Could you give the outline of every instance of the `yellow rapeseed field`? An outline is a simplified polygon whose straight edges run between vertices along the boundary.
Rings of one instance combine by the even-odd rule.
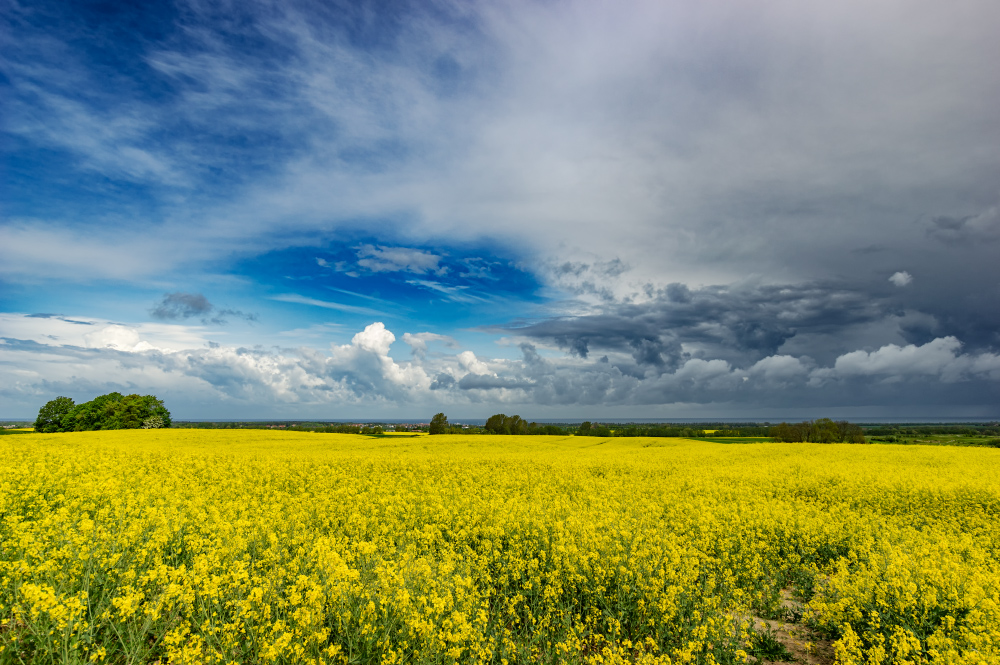
[[[1000,663],[1000,449],[799,444],[732,445],[677,439],[448,436],[383,438],[270,431],[135,430],[1,437],[0,448],[0,663],[719,663],[747,662],[753,616],[775,615],[783,588],[806,602],[803,620],[834,640],[838,663]]]

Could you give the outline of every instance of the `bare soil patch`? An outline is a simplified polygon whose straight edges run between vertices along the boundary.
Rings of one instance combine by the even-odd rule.
[[[802,663],[808,665],[833,665],[835,661],[832,643],[807,626],[797,621],[766,619],[753,616],[755,629],[761,631],[769,629],[791,654],[795,663]],[[786,613],[786,617],[802,617],[804,606],[793,598],[790,589],[783,589],[781,604]],[[759,665],[769,665],[780,661],[756,660]]]

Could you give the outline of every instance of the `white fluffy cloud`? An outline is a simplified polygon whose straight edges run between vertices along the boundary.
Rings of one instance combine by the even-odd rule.
[[[947,383],[951,383],[975,377],[985,377],[993,380],[1000,379],[1000,355],[987,352],[976,355],[960,353],[962,343],[955,337],[950,336],[936,339],[923,345],[913,345],[899,346],[890,344],[871,352],[860,350],[837,357],[834,367],[816,370],[812,375],[815,380],[834,378],[880,377],[884,380],[895,381],[913,377],[933,377]]]
[[[108,348],[121,351],[136,352],[155,350],[157,348],[145,341],[141,340],[136,330],[120,325],[109,325],[98,330],[84,335],[88,347],[95,348]]]
[[[766,383],[783,384],[803,379],[809,372],[808,364],[801,359],[787,355],[773,355],[762,359],[749,368],[748,372],[750,376],[758,377]]]
[[[887,279],[896,286],[901,287],[908,285],[913,281],[912,275],[906,271],[897,271]]]
[[[490,368],[484,362],[480,361],[472,351],[464,351],[456,355],[456,357],[461,368],[470,373],[478,375],[484,375],[491,374]]]

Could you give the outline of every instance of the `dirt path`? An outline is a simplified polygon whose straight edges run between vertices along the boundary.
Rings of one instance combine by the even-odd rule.
[[[833,665],[835,661],[833,648],[831,642],[821,637],[808,627],[800,623],[789,621],[764,619],[759,617],[754,617],[755,630],[772,630],[776,639],[783,644],[793,657],[795,663],[803,663],[809,665]],[[802,617],[803,605],[793,599],[790,590],[786,589],[782,591],[782,605],[788,617]],[[772,664],[780,661],[757,660],[758,664]]]

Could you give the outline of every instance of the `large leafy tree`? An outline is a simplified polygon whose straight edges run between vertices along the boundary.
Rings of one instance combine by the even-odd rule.
[[[35,430],[43,432],[78,431],[124,429],[133,429],[145,427],[168,427],[172,424],[170,414],[161,400],[154,396],[133,394],[124,396],[116,391],[98,397],[88,402],[76,405],[69,398],[61,397],[48,403],[40,411]]]
[[[79,405],[68,415],[72,423],[65,431],[84,431],[106,429],[120,429],[106,426],[114,417],[117,406],[124,397],[118,391],[98,396],[92,400]]]
[[[515,435],[527,434],[529,429],[528,422],[524,420],[518,415],[506,416],[508,415],[502,414],[496,414],[487,419],[484,429],[489,432],[494,434]]]
[[[434,435],[447,433],[449,425],[447,417],[444,413],[438,413],[430,420],[429,434]]]
[[[69,422],[67,418],[75,406],[75,401],[68,397],[60,396],[45,404],[40,410],[37,418],[34,424],[34,429],[39,432],[47,433],[67,431],[67,426]]]

